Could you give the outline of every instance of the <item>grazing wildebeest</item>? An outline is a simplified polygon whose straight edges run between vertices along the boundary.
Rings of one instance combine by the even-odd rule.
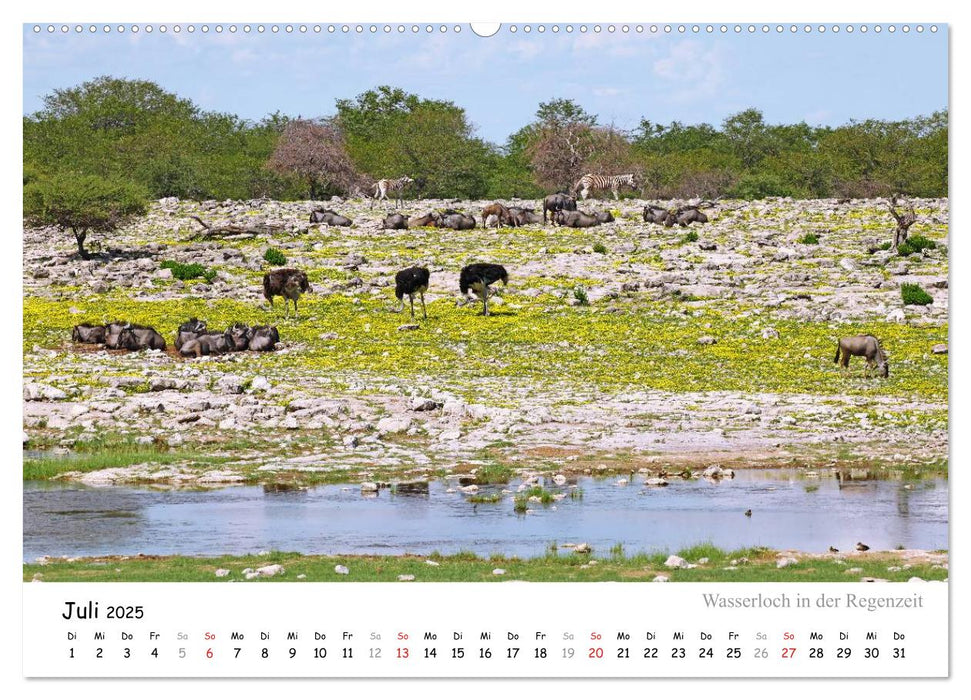
[[[437,212],[429,212],[421,216],[409,218],[407,223],[409,228],[420,227],[427,227],[429,226],[438,227],[442,216]]]
[[[352,220],[328,209],[315,209],[310,216],[310,223],[321,223],[330,226],[349,226],[353,224]]]
[[[423,314],[423,318],[427,319],[424,297],[424,292],[428,289],[430,274],[428,268],[415,266],[400,270],[395,277],[395,295],[399,302],[399,308],[395,311],[399,312],[403,310],[403,299],[406,294],[409,298],[411,306],[411,318],[414,319],[414,307],[413,298],[416,293],[420,296]]]
[[[280,268],[264,275],[263,282],[264,295],[272,309],[274,296],[282,296],[285,300],[286,314],[289,319],[289,301],[293,300],[295,317],[297,316],[297,302],[301,294],[311,290],[308,278],[305,272],[292,268]]]
[[[664,224],[670,213],[667,209],[657,205],[650,204],[644,207],[643,212],[643,220],[647,223]]]
[[[386,229],[409,229],[409,224],[408,219],[404,215],[397,213],[390,213],[381,221],[381,228]]]
[[[508,219],[510,226],[521,226],[532,223],[540,223],[542,219],[541,215],[537,214],[532,208],[518,207],[508,207],[509,216]]]
[[[175,346],[176,350],[180,350],[185,343],[207,332],[207,328],[206,323],[194,317],[179,326],[175,342]]]
[[[116,321],[110,323],[105,326],[105,346],[110,349],[119,349],[120,347],[119,340],[122,332],[128,325],[126,322]]]
[[[543,201],[543,223],[545,224],[547,220],[547,212],[550,212],[550,218],[553,219],[556,212],[563,211],[576,211],[577,207],[575,198],[563,192],[559,192],[546,196]]]
[[[106,328],[102,325],[81,324],[73,327],[72,334],[72,340],[77,343],[100,344],[105,343]]]
[[[483,228],[486,228],[489,217],[496,216],[496,228],[509,224],[509,211],[505,206],[497,202],[487,206],[482,210],[481,215],[483,224]]]
[[[249,350],[264,352],[273,350],[280,339],[278,331],[275,326],[256,326],[251,329],[252,331],[249,343]]]
[[[582,228],[593,227],[598,225],[602,222],[593,215],[584,212],[576,211],[559,211],[554,214],[553,219],[557,225],[575,228]]]
[[[489,286],[500,280],[505,286],[508,282],[508,273],[502,265],[483,263],[475,263],[462,268],[459,281],[461,294],[468,296],[469,289],[482,299],[484,306],[482,315],[489,316],[488,307]]]
[[[228,342],[230,346],[230,351],[245,351],[248,347],[252,332],[249,326],[241,323],[235,323],[227,329],[226,334]]]
[[[218,333],[214,332],[201,334],[194,338],[186,341],[179,350],[180,354],[186,357],[200,357],[206,355],[217,355],[227,353],[232,351],[232,347],[229,332]]]
[[[839,363],[844,369],[848,369],[850,356],[863,356],[866,360],[865,374],[868,374],[869,370],[876,367],[882,377],[887,378],[889,374],[889,363],[884,352],[877,339],[871,335],[859,335],[841,338],[838,342],[834,363]]]
[[[148,349],[165,350],[166,344],[164,339],[154,328],[133,324],[128,324],[121,332],[119,338],[119,347],[133,351]]]
[[[412,177],[405,176],[395,179],[381,179],[374,184],[373,189],[375,200],[372,200],[371,207],[375,201],[379,201],[387,199],[387,192],[391,192],[395,193],[395,207],[403,206],[402,193],[406,186],[414,181]]]
[[[442,215],[437,226],[444,228],[449,228],[457,230],[464,230],[476,228],[476,221],[473,216],[452,210],[446,210]]]

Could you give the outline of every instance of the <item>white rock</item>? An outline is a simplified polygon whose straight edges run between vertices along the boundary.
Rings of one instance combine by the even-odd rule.
[[[664,565],[669,568],[688,568],[688,562],[680,556],[674,555],[670,555],[665,562]]]
[[[789,566],[798,564],[799,563],[797,559],[790,557],[785,557],[778,559],[776,564],[777,568],[785,568]]]
[[[256,376],[252,381],[250,386],[252,390],[257,391],[266,391],[270,389],[272,385],[266,377],[262,376]]]
[[[227,569],[217,569],[215,572],[215,576],[220,578],[228,576],[231,572]]]
[[[361,485],[361,492],[378,492],[378,485],[374,482],[363,482]]]
[[[400,581],[414,581],[416,577],[412,574],[400,574],[402,575],[398,575],[397,580]]]
[[[576,545],[573,549],[574,552],[579,553],[588,553],[592,551],[591,546],[587,543],[581,543]]]
[[[903,310],[898,308],[891,311],[886,317],[886,322],[903,323],[905,320],[905,314]]]
[[[432,566],[436,566],[436,567],[440,565],[439,563],[431,560],[426,560],[424,563],[427,565]]]
[[[669,581],[669,577],[662,575],[658,575],[654,577],[653,582],[667,582]]]
[[[497,568],[492,571],[493,575],[500,576],[505,574],[506,570],[499,568]]]
[[[349,575],[349,570],[347,566],[341,565],[336,565],[334,570],[336,574],[343,575]]]

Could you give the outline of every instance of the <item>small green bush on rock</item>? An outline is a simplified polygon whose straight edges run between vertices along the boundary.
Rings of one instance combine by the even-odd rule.
[[[901,295],[905,305],[928,305],[933,302],[933,298],[917,284],[913,283],[906,283],[901,286]]]
[[[273,248],[268,248],[265,252],[263,257],[269,264],[276,266],[284,266],[288,262],[286,257],[280,250]]]
[[[172,270],[173,277],[182,281],[185,281],[198,278],[203,278],[206,282],[211,284],[217,274],[215,269],[210,268],[208,269],[197,263],[180,263],[176,261],[167,260],[160,264],[160,268]]]

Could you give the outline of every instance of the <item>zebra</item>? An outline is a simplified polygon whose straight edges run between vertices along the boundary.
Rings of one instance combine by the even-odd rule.
[[[403,206],[403,202],[401,194],[405,187],[414,181],[412,177],[405,176],[395,179],[382,179],[377,181],[373,187],[373,196],[378,201],[386,199],[389,191],[396,194],[395,200],[396,207]],[[372,198],[371,206],[372,208],[375,200]]]
[[[581,199],[586,199],[590,189],[599,190],[605,190],[609,188],[612,192],[615,200],[618,200],[618,189],[622,186],[628,186],[633,189],[636,187],[633,174],[627,174],[610,176],[587,174],[580,178],[573,189],[573,193],[579,193]]]

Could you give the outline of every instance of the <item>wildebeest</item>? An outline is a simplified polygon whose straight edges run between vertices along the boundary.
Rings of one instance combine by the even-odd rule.
[[[229,332],[221,332],[223,333],[212,332],[201,334],[196,337],[186,341],[179,350],[180,354],[186,357],[200,357],[206,355],[217,355],[227,353],[232,351],[232,347]]]
[[[207,327],[205,322],[193,317],[190,320],[180,325],[178,329],[175,341],[175,346],[176,350],[180,350],[185,343],[207,332]]]
[[[596,211],[589,214],[597,219],[599,223],[607,223],[614,222],[615,219],[612,212],[608,211],[600,212]]]
[[[128,324],[121,332],[119,336],[118,344],[121,348],[133,351],[148,349],[165,350],[166,344],[164,339],[154,328],[133,324]]]
[[[293,300],[295,317],[297,316],[297,302],[301,294],[311,290],[308,278],[305,272],[292,268],[281,268],[265,274],[263,280],[263,289],[265,297],[269,302],[272,309],[274,296],[280,296],[284,298],[287,318],[289,317],[289,301]]]
[[[439,226],[441,215],[437,212],[429,212],[421,216],[409,218],[407,222],[408,228],[434,226],[435,227]]]
[[[540,223],[542,220],[542,216],[536,213],[532,208],[518,207],[509,207],[508,210],[509,215],[508,220],[510,226],[521,226],[532,223]]]
[[[280,341],[280,337],[276,326],[256,326],[251,329],[251,336],[249,342],[249,350],[264,352],[273,350],[276,344]]]
[[[443,212],[437,225],[441,228],[449,228],[457,230],[464,230],[476,228],[476,221],[474,217],[454,210],[448,210]]]
[[[509,210],[502,204],[497,202],[484,207],[481,213],[483,228],[486,228],[489,217],[496,216],[496,228],[509,224]]]
[[[462,268],[459,281],[461,294],[467,297],[469,289],[482,299],[484,306],[482,315],[489,316],[488,307],[489,286],[500,280],[505,286],[508,282],[508,273],[502,265],[486,263],[475,263]]]
[[[844,369],[848,369],[850,356],[863,356],[866,361],[865,374],[875,366],[878,370],[881,376],[885,378],[889,377],[889,363],[884,352],[877,339],[871,335],[858,335],[841,338],[838,342],[834,363],[839,363]]]
[[[414,294],[419,294],[422,306],[423,318],[428,319],[424,299],[424,292],[428,289],[430,274],[428,268],[415,266],[400,270],[395,277],[395,295],[399,302],[398,313],[403,309],[403,299],[406,294],[409,298],[411,306],[411,318],[414,318]]]
[[[121,346],[119,342],[122,331],[129,325],[125,322],[119,321],[109,323],[105,325],[105,347],[111,349],[119,349]]]
[[[664,224],[667,218],[671,213],[666,209],[658,205],[649,204],[643,208],[643,221],[647,223]]]
[[[328,209],[318,209],[312,211],[310,218],[310,223],[321,223],[330,226],[349,226],[353,224],[352,220]]]
[[[397,213],[390,213],[381,221],[381,228],[386,229],[409,229],[409,224],[408,219],[404,215]]]
[[[106,329],[104,325],[79,324],[73,327],[72,332],[72,340],[78,343],[101,344],[105,342]]]
[[[596,216],[584,212],[576,211],[558,211],[553,216],[553,221],[558,225],[576,228],[584,228],[596,226],[602,223]]]
[[[682,227],[686,227],[694,222],[701,223],[708,223],[708,217],[699,208],[700,205],[689,205],[679,208],[673,212],[669,212],[664,222],[665,227],[671,227],[676,223]]]
[[[547,220],[547,212],[551,212],[551,219],[554,219],[555,212],[564,211],[576,211],[577,207],[575,198],[563,192],[559,192],[546,196],[543,201],[543,223],[545,224]]]
[[[244,351],[248,348],[252,331],[250,327],[241,323],[235,323],[227,329],[226,334],[228,342],[230,346],[230,351]]]

